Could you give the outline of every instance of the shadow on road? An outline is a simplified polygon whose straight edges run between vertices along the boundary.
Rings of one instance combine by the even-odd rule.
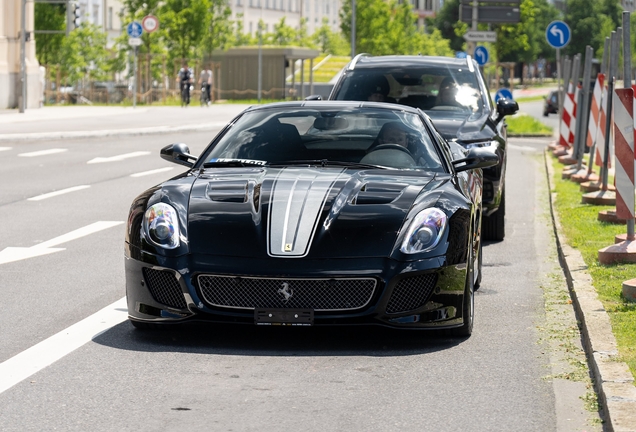
[[[445,350],[458,345],[468,339],[447,337],[432,331],[396,330],[376,326],[361,327],[322,327],[300,328],[261,327],[246,325],[235,325],[188,323],[169,330],[157,330],[151,331],[134,329],[130,323],[126,321],[95,337],[93,341],[99,344],[117,349],[146,352],[176,352],[223,355],[268,356],[398,356],[417,355]]]

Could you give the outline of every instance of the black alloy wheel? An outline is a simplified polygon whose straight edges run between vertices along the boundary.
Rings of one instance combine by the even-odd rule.
[[[502,193],[501,201],[497,211],[489,216],[483,217],[482,224],[482,238],[486,240],[496,241],[500,241],[504,240],[505,234],[505,189]]]
[[[462,312],[463,323],[461,327],[455,328],[449,330],[451,336],[460,337],[469,337],[472,333],[474,322],[474,293],[475,289],[474,282],[474,268],[475,264],[471,247],[471,255],[468,264],[468,269],[466,277],[466,282]]]

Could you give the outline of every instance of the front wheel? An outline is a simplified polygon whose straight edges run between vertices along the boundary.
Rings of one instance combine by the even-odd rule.
[[[505,236],[505,190],[502,194],[500,205],[497,211],[489,216],[483,217],[482,224],[482,238],[486,240],[497,241],[502,241]]]
[[[450,329],[450,335],[458,337],[469,337],[472,333],[474,322],[474,294],[475,290],[474,279],[474,267],[475,265],[472,252],[468,264],[469,266],[466,279],[464,298],[462,310],[463,323],[461,327]]]

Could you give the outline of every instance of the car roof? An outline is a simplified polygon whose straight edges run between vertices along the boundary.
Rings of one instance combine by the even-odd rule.
[[[371,56],[362,54],[353,59],[348,68],[348,70],[383,67],[395,67],[400,68],[412,66],[436,66],[447,67],[451,66],[458,67],[469,67],[469,62],[473,61],[471,57],[461,58],[434,56],[408,55]]]
[[[407,112],[415,114],[420,114],[418,109],[404,105],[382,102],[354,101],[341,101],[330,100],[326,101],[296,101],[278,102],[261,105],[250,106],[245,112],[272,109],[280,109],[307,108],[321,110],[327,110],[353,108],[363,108],[384,109],[392,111],[396,111]]]

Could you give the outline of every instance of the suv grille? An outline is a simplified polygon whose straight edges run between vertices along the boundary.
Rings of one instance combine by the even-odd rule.
[[[153,269],[143,267],[143,274],[148,288],[154,300],[162,304],[175,308],[182,309],[186,309],[187,307],[180,284],[173,273],[170,271]]]
[[[280,278],[253,278],[210,275],[198,275],[198,283],[203,299],[212,306],[245,309],[268,308],[312,309],[316,311],[339,311],[359,309],[365,306],[370,302],[376,286],[376,280],[371,278],[359,279],[302,279]]]
[[[432,293],[436,284],[438,275],[435,273],[429,273],[415,276],[407,277],[399,281],[394,288],[386,309],[387,313],[392,314],[414,310],[424,305]]]

